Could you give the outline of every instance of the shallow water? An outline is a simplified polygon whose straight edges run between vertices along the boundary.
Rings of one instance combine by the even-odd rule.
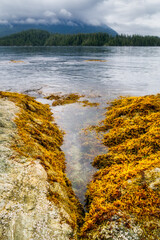
[[[82,129],[92,124],[95,124],[103,118],[104,108],[106,102],[121,95],[138,95],[155,94],[159,92],[160,88],[160,72],[159,68],[160,58],[160,48],[156,47],[0,47],[0,90],[6,90],[26,93],[36,97],[39,101],[51,104],[51,101],[44,100],[43,97],[52,93],[62,93],[77,92],[81,94],[85,94],[90,101],[102,103],[99,108],[82,107],[79,103],[69,105],[52,107],[56,121],[60,126],[66,132],[63,146],[62,147],[67,159],[67,173],[72,182],[74,190],[82,202],[84,201],[84,194],[86,186],[95,170],[90,163],[97,154],[103,150],[97,142],[96,143],[92,134],[86,135]],[[91,59],[106,60],[102,62],[94,61],[85,61]],[[11,60],[22,61],[20,62],[12,62]]]

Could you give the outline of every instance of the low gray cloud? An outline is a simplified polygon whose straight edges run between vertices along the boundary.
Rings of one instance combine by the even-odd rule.
[[[31,24],[58,24],[65,21],[68,25],[76,24],[78,21],[94,25],[101,25],[105,24],[115,29],[119,33],[130,34],[156,35],[160,36],[160,4],[159,0],[13,0],[0,0],[0,24],[24,23]]]

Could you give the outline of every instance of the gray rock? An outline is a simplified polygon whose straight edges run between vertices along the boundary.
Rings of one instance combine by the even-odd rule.
[[[0,99],[0,114],[1,118],[0,123],[0,166],[0,240],[54,240],[62,240],[77,239],[74,236],[74,231],[68,223],[70,219],[69,214],[61,207],[56,206],[47,199],[48,190],[50,186],[47,180],[47,173],[38,160],[36,161],[22,157],[17,157],[15,152],[10,148],[10,144],[16,134],[16,127],[13,120],[18,109],[13,103],[7,100]],[[55,190],[61,188],[56,185]]]

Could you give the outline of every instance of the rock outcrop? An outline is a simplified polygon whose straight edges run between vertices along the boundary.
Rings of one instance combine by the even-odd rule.
[[[103,142],[106,147],[106,154],[100,155],[95,158],[93,165],[99,169],[95,174],[93,180],[88,186],[86,197],[87,212],[83,224],[83,210],[73,191],[70,183],[65,174],[65,163],[64,154],[60,148],[63,141],[63,134],[54,122],[49,106],[36,102],[32,97],[16,93],[0,92],[0,198],[0,240],[68,240],[85,239],[98,240],[102,239],[115,240],[160,240],[160,197],[159,193],[160,185],[160,95],[140,97],[121,98],[112,102],[108,110],[102,125],[95,127],[97,132],[103,131]]]
[[[71,188],[71,185],[64,172],[65,168],[64,155],[60,149],[63,139],[63,134],[53,122],[52,116],[48,106],[38,103],[32,98],[21,94],[0,92],[0,135],[0,151],[1,155],[0,160],[0,240],[7,240],[58,240],[77,239],[77,230],[82,218],[82,209]]]

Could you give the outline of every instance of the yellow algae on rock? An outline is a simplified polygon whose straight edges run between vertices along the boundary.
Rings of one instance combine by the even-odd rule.
[[[109,107],[102,125],[96,128],[97,131],[104,131],[103,143],[108,148],[108,152],[95,158],[93,165],[100,169],[94,176],[94,180],[89,184],[86,196],[86,200],[88,213],[86,215],[84,224],[82,228],[82,239],[111,239],[115,240],[120,239],[144,239],[151,240],[160,239],[160,196],[159,192],[160,186],[160,100],[160,94],[141,97],[122,97],[118,100],[114,100]]]
[[[24,63],[24,61],[20,60],[10,60],[10,63]]]
[[[160,179],[160,94],[141,97],[122,97],[112,102],[106,114],[103,124],[93,128],[98,132],[103,132],[103,141],[107,153],[97,156],[94,160],[93,165],[100,169],[94,175],[93,181],[89,184],[86,196],[86,203],[87,211],[80,235],[76,235],[82,222],[83,211],[80,204],[74,194],[70,183],[65,174],[65,162],[64,153],[60,150],[63,142],[63,133],[54,122],[49,106],[38,103],[35,99],[23,94],[4,92],[0,92],[0,101],[3,109],[0,113],[2,117],[0,124],[2,135],[0,149],[2,154],[0,171],[1,183],[1,215],[0,238],[10,240],[14,236],[16,240],[43,239],[67,240],[72,239],[90,239],[97,240],[101,239],[120,240],[156,240],[160,238],[160,225],[159,221],[160,215]],[[52,96],[52,100],[59,100],[56,96]],[[4,111],[5,101],[8,111]]]
[[[107,60],[95,59],[89,59],[85,60],[85,62],[107,62]]]
[[[75,103],[79,101],[78,100],[82,97],[84,96],[82,95],[80,95],[76,93],[69,93],[71,94],[60,95],[56,94],[52,94],[49,96],[44,98],[51,100],[55,100],[52,104],[52,106],[62,105]]]
[[[80,101],[79,99],[86,96],[82,95],[80,95],[76,93],[71,93],[69,94],[62,95],[60,94],[52,94],[46,97],[45,98],[49,100],[54,100],[54,103],[53,101],[52,106],[64,105],[69,104],[77,103],[81,103],[83,107],[89,106],[90,107],[95,107],[99,106],[99,103],[93,103],[88,101],[90,100],[86,100]]]
[[[16,114],[14,121],[8,117],[6,121],[11,122],[14,127],[14,135],[6,139],[9,154],[8,158],[4,157],[4,171],[1,175],[4,182],[4,190],[1,194],[1,201],[4,205],[1,212],[1,219],[0,239],[12,239],[11,232],[16,236],[15,240],[44,239],[48,240],[53,239],[77,239],[78,226],[81,225],[83,212],[81,205],[75,196],[71,187],[71,183],[67,178],[65,172],[65,161],[64,154],[60,148],[63,141],[63,133],[54,122],[49,106],[39,103],[33,98],[22,94],[6,92],[0,92],[0,100],[2,99],[4,103],[11,102],[11,104],[15,104]],[[8,133],[8,127],[4,128],[5,120],[2,124],[4,133]],[[5,105],[3,107],[5,111]]]
[[[89,102],[89,100],[82,100],[84,101],[80,101],[78,102],[83,104],[81,105],[84,107],[88,106],[91,107],[98,107],[100,104],[96,102]]]

